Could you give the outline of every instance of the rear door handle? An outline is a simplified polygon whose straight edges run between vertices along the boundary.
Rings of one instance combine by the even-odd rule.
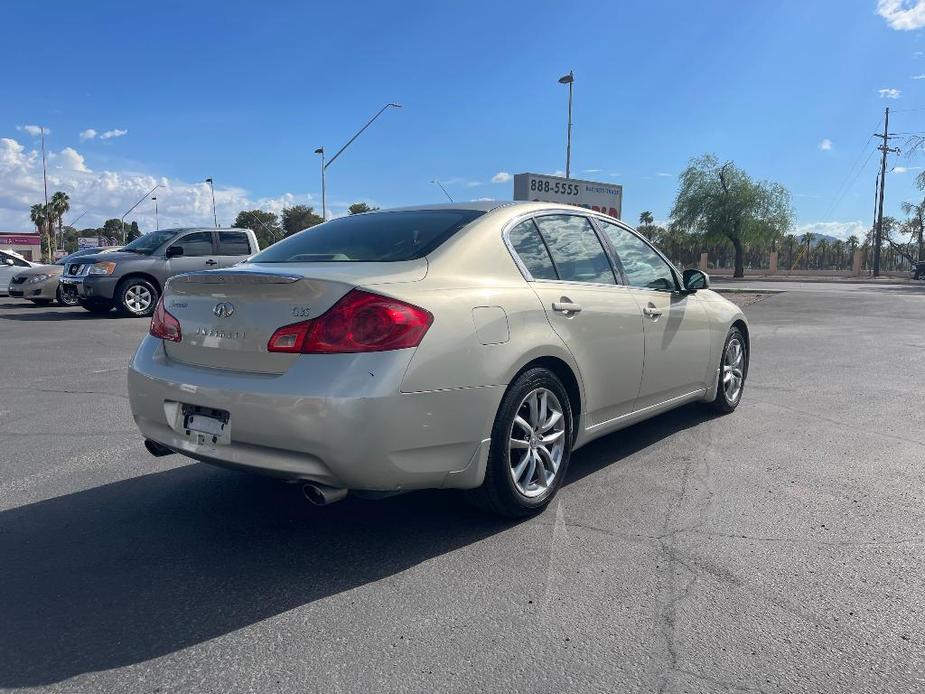
[[[582,308],[579,304],[568,302],[552,302],[552,309],[555,311],[565,313],[577,313],[581,312]]]
[[[653,305],[649,305],[642,309],[643,314],[651,318],[656,319],[662,315],[662,310],[658,309]]]
[[[205,262],[206,265],[216,265],[218,264],[217,261],[213,260],[214,259],[210,259]]]

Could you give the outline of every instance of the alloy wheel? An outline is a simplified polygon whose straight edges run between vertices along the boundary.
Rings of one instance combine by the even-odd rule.
[[[723,387],[728,403],[733,404],[737,402],[741,394],[744,378],[745,352],[741,340],[737,337],[733,337],[726,346],[723,361]]]
[[[153,301],[152,293],[143,285],[132,285],[126,289],[124,296],[124,303],[133,313],[140,314],[146,312],[150,307]]]
[[[517,490],[526,497],[536,497],[546,491],[553,483],[561,465],[565,449],[565,420],[561,403],[553,392],[545,388],[537,388],[526,395],[518,408],[509,433],[509,456],[511,477]]]

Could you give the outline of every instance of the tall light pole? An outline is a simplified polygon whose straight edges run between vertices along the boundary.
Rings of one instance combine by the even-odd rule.
[[[325,152],[323,146],[315,150],[315,154],[321,155],[321,176],[322,198],[322,217],[323,221],[326,221],[326,197],[325,156],[324,158]]]
[[[126,245],[126,236],[124,220],[126,216],[153,193],[158,188],[163,186],[159,183],[149,191],[124,213],[120,219],[122,230],[122,245]]]
[[[329,166],[339,157],[341,153],[349,147],[359,136],[365,130],[384,112],[389,108],[401,108],[401,105],[396,103],[389,103],[384,106],[361,128],[339,149],[332,158],[322,165],[322,201],[323,211],[326,211],[326,193],[324,185],[325,181],[324,173]],[[316,151],[316,153],[321,153],[323,157],[323,147]]]
[[[210,186],[212,197],[212,202],[214,223],[214,227],[218,229],[216,210],[215,204],[214,189],[213,179],[210,177],[205,180]]]
[[[570,178],[570,161],[571,141],[572,119],[572,106],[573,90],[574,76],[572,70],[568,74],[561,77],[558,80],[560,84],[567,84],[569,89],[568,106],[567,146],[566,169],[566,178]]]
[[[41,142],[43,170],[44,194],[45,204],[44,211],[46,247],[47,258],[43,259],[52,262],[55,260],[52,256],[51,219],[48,200],[47,185],[47,174],[45,144],[45,130],[43,126],[41,129]]]
[[[156,231],[159,230],[158,212],[157,197],[153,197],[150,199],[154,202],[155,206],[156,230]]]
[[[454,201],[442,184],[439,180],[434,179],[430,183],[436,184],[442,191],[449,201],[449,202],[453,203]]]

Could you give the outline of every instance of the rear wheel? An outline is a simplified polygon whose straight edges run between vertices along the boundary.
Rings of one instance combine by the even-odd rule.
[[[60,284],[56,292],[56,299],[58,304],[62,306],[76,306],[79,302],[76,292],[67,290],[62,286]]]
[[[96,314],[106,314],[110,312],[112,308],[112,303],[108,301],[94,300],[80,300],[79,303],[81,307],[90,312]]]
[[[118,286],[115,293],[115,301],[120,313],[130,316],[139,317],[147,317],[153,315],[158,299],[158,292],[152,283],[145,279],[136,277],[123,280]]]
[[[572,413],[566,390],[554,373],[542,368],[533,368],[523,373],[511,384],[502,400],[492,431],[491,446],[483,486],[469,493],[473,500],[483,508],[508,517],[521,517],[538,513],[552,500],[561,485],[567,469],[573,437]]]
[[[729,413],[735,410],[741,400],[748,368],[748,355],[745,338],[740,328],[732,327],[727,335],[721,358],[717,387],[717,394],[715,399],[711,404],[714,409],[721,413]]]

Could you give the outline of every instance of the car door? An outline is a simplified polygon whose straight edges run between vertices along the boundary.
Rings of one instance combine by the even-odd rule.
[[[643,366],[643,319],[634,300],[625,287],[618,285],[614,271],[598,236],[587,217],[568,214],[541,215],[522,222],[509,231],[508,239],[526,271],[532,287],[543,303],[549,322],[575,358],[585,390],[584,414],[586,427],[598,425],[632,411],[637,397]]]
[[[216,232],[217,252],[215,259],[218,263],[218,267],[229,267],[238,263],[244,260],[255,252],[251,249],[250,242],[247,234],[241,231],[229,230]]]
[[[8,286],[13,276],[30,267],[30,264],[10,254],[0,251],[0,293],[7,294],[8,290]]]
[[[623,274],[643,316],[645,339],[645,366],[637,404],[640,409],[686,395],[706,386],[705,380],[709,365],[710,328],[707,310],[696,294],[681,292],[676,274],[670,265],[646,240],[623,226],[596,218],[596,222],[612,246]]]
[[[172,247],[180,247],[183,251],[181,255],[166,258],[166,273],[168,277],[183,273],[215,268],[219,266],[213,245],[213,236],[211,231],[195,231],[181,235],[168,245],[168,249]]]

